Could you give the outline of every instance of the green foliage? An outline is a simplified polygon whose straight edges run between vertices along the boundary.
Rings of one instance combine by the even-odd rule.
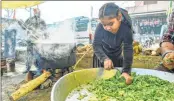
[[[169,81],[163,80],[157,77],[149,75],[137,75],[134,73],[132,73],[133,81],[134,82],[130,85],[126,85],[123,77],[121,77],[121,73],[119,72],[117,72],[115,77],[112,78],[107,80],[100,79],[93,82],[90,82],[89,85],[92,85],[87,90],[93,93],[97,96],[98,101],[110,101],[108,98],[112,98],[116,99],[112,101],[173,101],[174,99],[174,83],[170,83]],[[107,97],[107,100],[106,99]]]

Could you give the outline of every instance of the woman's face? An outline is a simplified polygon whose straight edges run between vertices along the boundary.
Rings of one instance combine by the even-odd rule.
[[[117,32],[120,26],[121,22],[121,18],[117,18],[119,17],[115,18],[104,18],[100,19],[101,23],[103,26],[103,27],[105,30],[110,32],[114,34]]]

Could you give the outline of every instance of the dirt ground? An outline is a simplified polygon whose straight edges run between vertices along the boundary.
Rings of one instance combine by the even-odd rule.
[[[26,75],[21,73],[23,72],[21,71],[25,70],[25,64],[20,62],[16,62],[16,72],[3,73],[5,74],[1,77],[2,95],[2,101],[10,101],[9,96],[19,88],[19,86],[20,86],[25,83],[25,79]],[[20,99],[17,101],[50,101],[51,89],[52,88],[46,88],[48,89],[41,90],[37,89],[31,92],[24,96]],[[32,66],[32,70],[35,70],[34,66],[33,68]]]
[[[20,84],[21,85],[20,83],[25,82],[23,81],[25,76],[24,74],[19,74],[18,76],[8,77],[3,77],[2,82],[2,101],[10,101],[9,96],[14,92],[16,91]],[[35,90],[24,96],[20,99],[17,101],[50,101],[50,98],[51,88],[47,88],[49,89],[40,90],[36,89],[38,90]]]
[[[23,97],[19,100],[17,101],[50,101],[51,89],[51,87],[43,90],[35,90],[31,92],[25,96]]]
[[[22,74],[22,72],[25,68],[25,64],[20,62],[16,62],[16,72],[14,73],[5,73],[3,77],[2,75],[2,101],[10,101],[8,95],[9,95],[15,91],[19,86],[19,85],[23,84],[26,75],[24,74]],[[134,57],[134,62],[133,67],[136,68],[148,68],[152,69],[158,65],[160,63],[161,59],[159,56],[147,56],[149,57],[143,56],[138,56]],[[51,89],[51,87],[43,90],[41,90],[37,89],[31,92],[24,96],[20,99],[17,101],[50,101]],[[76,70],[91,68],[92,66],[92,57],[85,57],[77,66]],[[81,56],[77,56],[77,61],[80,57]],[[33,66],[32,70],[36,69]]]
[[[9,73],[5,75],[1,78],[2,93],[1,91],[2,95],[2,101],[11,101],[9,99],[9,95],[16,90],[17,87],[19,83],[23,81],[24,80],[24,76],[26,75],[23,74],[13,73]]]

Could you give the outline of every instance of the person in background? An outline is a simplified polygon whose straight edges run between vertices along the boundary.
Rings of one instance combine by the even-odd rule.
[[[133,58],[133,45],[132,47],[133,39],[133,31],[127,20],[126,17],[124,19],[122,18],[124,13],[123,13],[121,8],[120,8],[114,3],[106,3],[100,8],[99,13],[99,18],[101,22],[102,23],[99,23],[96,29],[95,34],[93,45],[94,53],[93,61],[94,61],[93,67],[103,67],[108,70],[112,69],[115,67],[123,67],[122,71],[122,75],[126,80],[126,84],[130,84],[132,83],[132,79],[130,73],[131,73],[131,69]],[[123,49],[123,53],[124,55],[122,57],[122,49]]]
[[[168,26],[167,32],[163,35],[162,40],[160,44],[161,51],[162,57],[162,62],[156,70],[166,71],[169,72],[174,73],[174,8],[170,16],[169,15]]]
[[[36,67],[37,67],[37,71],[36,75],[40,75],[42,70],[42,69],[37,62],[40,59],[38,54],[37,54],[35,49],[34,51],[33,44],[34,46],[34,41],[35,41],[40,37],[44,39],[48,38],[48,36],[46,32],[46,24],[44,20],[40,18],[40,10],[38,9],[34,9],[34,16],[29,18],[25,21],[24,26],[28,29],[27,34],[28,34],[27,47],[27,53],[26,66],[26,70],[22,73],[26,73],[29,72],[33,63],[33,60]]]

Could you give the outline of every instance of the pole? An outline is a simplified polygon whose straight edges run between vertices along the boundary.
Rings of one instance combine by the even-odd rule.
[[[91,20],[93,17],[93,6],[91,6]]]
[[[89,12],[91,12],[89,24],[89,30],[88,28],[89,32],[89,44],[92,44],[92,28],[91,23],[92,25],[93,12],[93,6],[91,6],[91,11]]]
[[[9,17],[6,18],[10,19],[10,13],[8,8],[7,12],[7,16]]]
[[[30,6],[30,18],[32,16],[31,13],[32,8]]]

